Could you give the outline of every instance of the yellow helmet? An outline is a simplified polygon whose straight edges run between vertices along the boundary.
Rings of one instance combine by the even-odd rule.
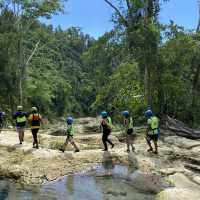
[[[23,109],[23,106],[19,105],[18,107],[17,105],[17,110],[20,111],[24,110]]]
[[[37,108],[36,107],[32,107],[31,110],[33,112],[37,112]]]

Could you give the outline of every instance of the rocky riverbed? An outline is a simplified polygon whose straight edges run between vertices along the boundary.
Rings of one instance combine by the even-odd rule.
[[[128,166],[131,171],[136,170],[145,175],[157,175],[163,178],[169,187],[167,187],[156,196],[156,200],[179,200],[196,200],[200,199],[200,140],[192,140],[177,136],[171,132],[163,131],[161,139],[159,142],[159,155],[146,152],[147,147],[144,138],[144,129],[140,128],[137,129],[136,151],[128,154],[120,132],[114,132],[111,137],[115,144],[115,148],[107,152],[102,152],[101,136],[98,132],[98,120],[91,118],[84,118],[76,121],[76,128],[77,132],[75,139],[81,150],[79,153],[74,153],[70,143],[66,152],[62,153],[57,150],[66,138],[63,134],[61,125],[57,125],[54,129],[42,130],[39,136],[40,149],[32,149],[32,138],[30,130],[27,130],[25,134],[25,141],[23,145],[18,144],[17,132],[10,130],[5,130],[0,135],[0,176],[3,178],[8,178],[24,184],[42,184],[62,178],[64,176],[74,174],[82,171],[86,171],[102,163],[111,161],[116,164],[124,164]],[[146,190],[152,190],[152,184],[157,189],[156,183],[144,178]]]

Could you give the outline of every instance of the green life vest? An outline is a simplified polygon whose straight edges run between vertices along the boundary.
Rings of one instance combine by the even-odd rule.
[[[130,117],[129,122],[128,129],[132,129],[133,127],[133,121],[132,117]]]
[[[73,125],[69,125],[67,128],[67,134],[71,136],[75,135],[74,134],[74,126]]]
[[[151,127],[151,131],[150,134],[158,134],[159,121],[157,117],[155,116],[151,117],[150,120],[149,118],[147,122],[150,127]]]
[[[111,130],[112,128],[112,121],[111,117],[108,117],[107,119],[108,123],[108,126]]]
[[[21,123],[26,122],[26,117],[24,116],[20,116],[22,117],[18,116],[16,120],[18,122],[16,123]]]

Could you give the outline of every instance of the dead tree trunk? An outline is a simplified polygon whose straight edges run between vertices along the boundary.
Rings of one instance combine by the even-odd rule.
[[[200,139],[200,130],[196,130],[188,127],[187,125],[180,121],[169,117],[170,116],[165,116],[162,120],[162,127],[165,129],[167,129],[176,133],[176,135],[188,138],[189,139]]]

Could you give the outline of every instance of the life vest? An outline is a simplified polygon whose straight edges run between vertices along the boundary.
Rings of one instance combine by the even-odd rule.
[[[106,119],[103,119],[101,125],[103,129],[103,133],[104,132],[110,133],[112,129],[112,119],[109,117]],[[107,123],[103,123],[104,120],[106,120]]]
[[[72,125],[68,125],[67,128],[67,135],[72,136],[74,135],[74,126]]]
[[[126,129],[133,129],[133,120],[131,116],[129,119],[125,119],[124,121],[124,125]]]
[[[18,115],[16,119],[17,124],[18,123],[22,123],[26,122],[26,116],[24,115]]]
[[[31,127],[38,128],[40,128],[40,124],[41,118],[40,114],[36,113],[33,114],[32,113],[29,119],[31,124]]]
[[[151,130],[149,134],[158,134],[159,130],[158,132],[159,126],[159,121],[157,117],[156,116],[152,116],[149,120],[148,118],[148,123],[147,121],[148,125],[150,125]]]

